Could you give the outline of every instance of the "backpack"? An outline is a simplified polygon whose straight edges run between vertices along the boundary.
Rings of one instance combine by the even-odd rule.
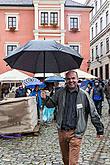
[[[95,87],[93,90],[93,99],[94,101],[98,101],[102,100],[102,98],[100,90],[98,91]]]

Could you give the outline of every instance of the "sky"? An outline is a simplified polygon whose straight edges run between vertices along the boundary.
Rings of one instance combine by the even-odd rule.
[[[73,0],[75,1],[79,3],[80,3],[84,4],[86,1],[87,0]]]

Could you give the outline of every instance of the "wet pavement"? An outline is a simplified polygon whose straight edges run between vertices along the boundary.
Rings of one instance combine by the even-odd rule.
[[[0,165],[63,165],[58,141],[57,131],[55,123],[45,125],[41,126],[40,132],[38,136],[24,136],[24,137],[5,139],[7,138],[0,138]],[[100,140],[96,138],[96,133],[95,129],[89,119],[88,126],[88,127],[82,142],[82,145],[80,153],[79,165],[110,165],[110,116],[108,116],[108,106],[106,101],[105,100],[103,107],[103,115],[101,119],[105,127],[105,134],[103,140]]]

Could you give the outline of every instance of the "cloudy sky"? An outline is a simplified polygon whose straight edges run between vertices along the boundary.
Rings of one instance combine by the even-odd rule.
[[[82,4],[86,2],[86,0],[73,0],[79,3],[83,3]]]

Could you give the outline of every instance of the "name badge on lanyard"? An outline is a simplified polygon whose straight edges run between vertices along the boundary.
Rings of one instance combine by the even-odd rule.
[[[83,105],[81,104],[77,104],[77,109],[83,108]]]

